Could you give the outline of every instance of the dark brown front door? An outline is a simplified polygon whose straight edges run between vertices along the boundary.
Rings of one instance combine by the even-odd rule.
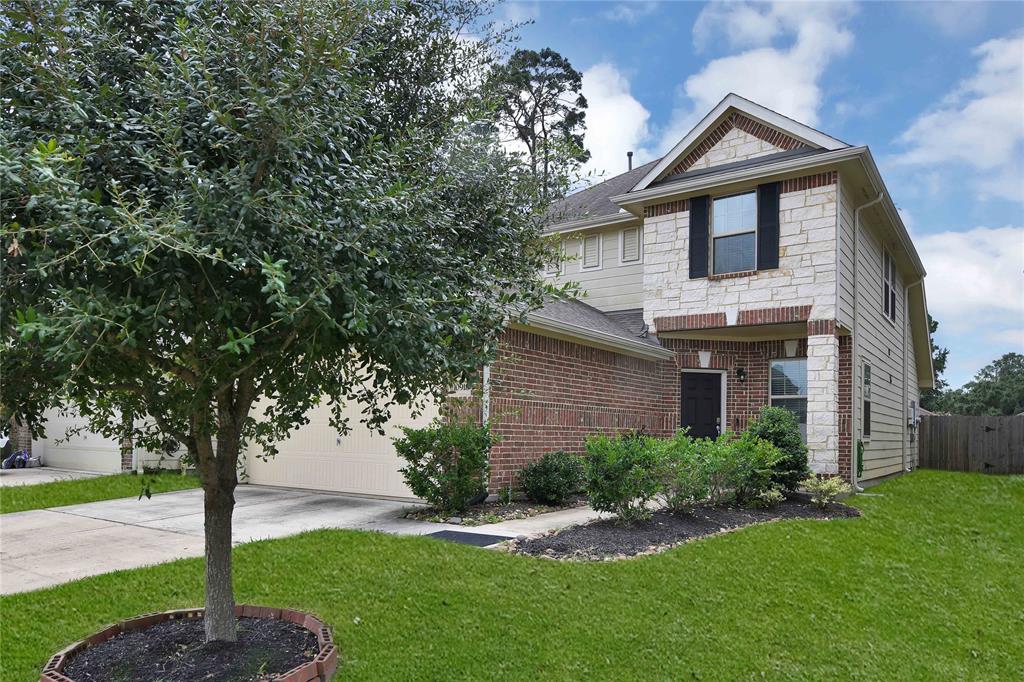
[[[680,423],[682,428],[689,428],[689,435],[696,438],[715,438],[720,434],[721,400],[721,375],[717,373],[683,372],[681,376]]]

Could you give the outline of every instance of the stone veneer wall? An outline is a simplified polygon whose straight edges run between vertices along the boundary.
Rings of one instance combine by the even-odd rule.
[[[764,140],[758,138],[737,128],[732,128],[716,143],[712,147],[689,166],[685,170],[692,170],[712,167],[723,164],[736,162],[780,152],[784,150]]]
[[[512,328],[503,335],[498,356],[490,370],[490,415],[493,430],[502,440],[492,448],[490,490],[495,492],[515,482],[515,475],[522,466],[553,450],[582,452],[586,436],[599,432],[609,433],[640,428],[652,435],[669,437],[678,426],[678,375],[673,360],[646,360]]]
[[[745,308],[811,305],[810,319],[836,319],[837,190],[835,172],[830,172],[782,182],[780,199],[780,268],[723,277],[688,279],[688,244],[689,210],[686,201],[672,202],[667,209],[688,209],[662,213],[659,206],[650,207],[644,222],[644,279],[645,321],[653,326],[655,317],[729,311],[736,312]]]

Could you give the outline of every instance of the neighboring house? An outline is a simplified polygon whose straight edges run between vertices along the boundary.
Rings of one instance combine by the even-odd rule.
[[[484,370],[483,397],[470,399],[467,410],[488,421],[501,439],[491,453],[491,491],[513,484],[520,466],[551,450],[581,451],[587,434],[635,429],[666,437],[682,426],[698,437],[743,430],[764,404],[782,405],[798,414],[815,471],[868,482],[916,466],[916,422],[920,389],[934,385],[922,266],[867,147],[854,147],[735,95],[729,95],[664,157],[576,193],[553,207],[549,234],[562,236],[564,258],[545,274],[554,281],[578,281],[585,292],[584,300],[552,302],[507,330],[495,363]],[[360,429],[341,439],[318,410],[268,463],[251,450],[246,457],[249,482],[397,497],[408,496],[390,440]],[[389,437],[403,424],[424,424],[437,410],[417,417],[399,413],[388,427]],[[864,444],[862,474],[855,465],[856,442]],[[109,467],[121,464],[116,444],[110,443]]]

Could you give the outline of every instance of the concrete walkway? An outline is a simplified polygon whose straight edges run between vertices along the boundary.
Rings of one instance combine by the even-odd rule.
[[[0,469],[0,487],[18,486],[94,477],[100,475],[95,473],[47,467],[35,467],[20,469]]]
[[[28,591],[117,570],[130,569],[203,554],[203,491],[195,489],[154,495],[151,500],[128,498],[0,515],[0,595]],[[233,522],[234,544],[281,537],[322,528],[360,529],[407,535],[423,535],[445,530],[503,536],[538,535],[556,528],[585,522],[598,516],[588,507],[564,510],[525,519],[473,527],[419,521],[401,518],[407,510],[419,506],[415,503],[366,498],[347,495],[246,485],[237,488]]]

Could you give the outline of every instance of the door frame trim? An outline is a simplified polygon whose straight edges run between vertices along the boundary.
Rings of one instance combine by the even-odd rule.
[[[679,387],[680,409],[678,412],[680,419],[678,428],[682,429],[682,413],[681,409],[682,397],[682,373],[688,373],[719,374],[721,377],[720,423],[720,435],[729,429],[726,419],[727,391],[727,384],[728,370],[720,369],[680,368]]]

